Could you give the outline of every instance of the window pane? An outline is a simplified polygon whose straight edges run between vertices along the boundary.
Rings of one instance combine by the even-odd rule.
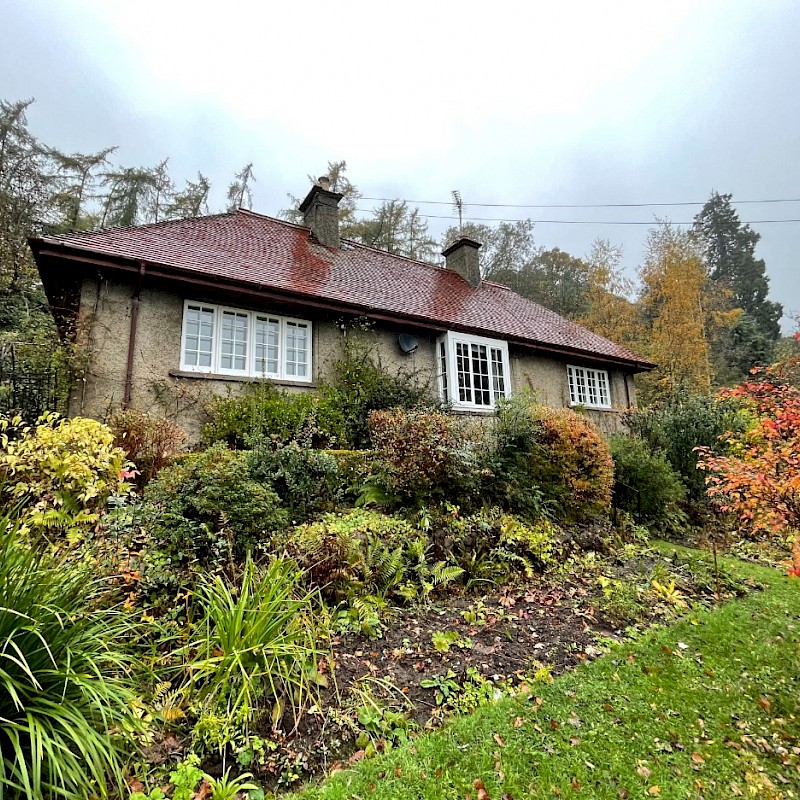
[[[458,342],[456,344],[456,364],[459,393],[459,400],[462,402],[472,402],[472,380],[470,368],[469,345]]]
[[[505,381],[503,359],[502,361],[503,352],[498,348],[491,348],[491,355],[492,376],[493,384],[493,397],[495,402],[505,396]]]
[[[277,376],[279,369],[278,359],[279,347],[280,321],[274,318],[256,317],[255,322],[255,371],[257,375],[266,375]]]
[[[489,386],[489,372],[487,350],[486,346],[473,344],[471,347],[472,355],[472,364],[474,395],[474,402],[478,405],[483,405],[487,406],[491,404]]]
[[[444,400],[447,400],[448,395],[447,370],[446,347],[445,341],[441,341],[439,344],[439,365],[440,371],[439,373],[441,382],[442,396]]]
[[[183,362],[187,366],[211,367],[212,363],[214,322],[214,308],[197,305],[187,305],[185,313],[185,332]]]
[[[220,355],[220,367],[224,369],[245,372],[247,368],[247,346],[249,315],[243,312],[222,311]]]
[[[587,399],[587,405],[598,405],[597,381],[596,377],[597,373],[593,370],[587,370],[586,373]]]
[[[308,326],[287,320],[286,327],[285,374],[292,377],[305,377],[309,374],[308,354]]]
[[[575,402],[582,405],[585,405],[587,401],[586,396],[586,385],[585,370],[581,368],[575,368],[575,375],[576,397]]]
[[[598,371],[597,376],[599,396],[599,404],[606,406],[611,406],[607,372],[605,371]]]

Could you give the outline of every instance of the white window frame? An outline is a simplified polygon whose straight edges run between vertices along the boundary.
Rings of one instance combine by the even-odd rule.
[[[313,351],[312,321],[292,317],[185,299],[183,314],[181,340],[180,367],[181,371],[249,378],[263,378],[304,383],[312,383]],[[213,312],[211,366],[190,365],[186,361],[187,313],[191,307]],[[222,317],[225,312],[247,316],[247,327],[245,369],[222,368]],[[257,319],[278,321],[279,325],[278,346],[278,371],[266,372],[256,368],[256,349],[255,332]],[[303,327],[307,330],[306,347],[306,376],[301,376],[287,374],[287,328],[291,325]]]
[[[611,394],[611,385],[608,371],[599,369],[576,365],[567,365],[567,376],[570,406],[578,406],[586,408],[605,409],[612,409]]]
[[[496,407],[498,399],[509,397],[511,393],[511,373],[507,342],[495,339],[447,331],[436,340],[436,361],[440,398],[457,410],[482,411],[493,411]],[[489,403],[475,403],[475,389],[472,385],[475,373],[470,371],[471,384],[469,388],[472,396],[471,400],[461,399],[457,366],[458,362],[457,345],[468,346],[471,358],[473,346],[485,346],[487,357]],[[493,351],[499,351],[502,375],[496,374]],[[499,390],[495,385],[495,377],[502,383]]]

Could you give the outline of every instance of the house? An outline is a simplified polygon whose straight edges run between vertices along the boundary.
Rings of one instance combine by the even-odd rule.
[[[445,266],[436,267],[339,239],[337,207],[342,195],[316,184],[301,205],[304,226],[245,211],[137,226],[29,239],[53,313],[63,335],[73,335],[88,355],[85,375],[71,394],[69,413],[103,417],[114,407],[133,407],[172,416],[194,438],[198,438],[207,396],[239,390],[248,381],[266,379],[292,391],[312,390],[330,367],[349,320],[365,318],[373,324],[369,333],[382,363],[389,368],[427,372],[456,412],[491,413],[498,399],[528,388],[550,406],[581,406],[605,432],[618,428],[620,411],[635,405],[633,375],[654,366],[624,348],[495,283],[481,279],[478,264],[479,243],[463,237],[444,251]]]

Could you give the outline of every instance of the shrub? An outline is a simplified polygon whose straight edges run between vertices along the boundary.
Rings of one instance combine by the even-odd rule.
[[[114,446],[113,435],[108,427],[92,419],[78,417],[68,420],[49,414],[43,416],[35,427],[19,432],[18,438],[5,441],[0,456],[0,468],[5,484],[3,488],[6,498],[24,507],[24,522],[45,535],[54,532],[81,533],[96,522],[109,497],[116,492],[128,491],[121,477],[126,463],[124,451]]]
[[[120,732],[139,728],[127,709],[135,697],[123,676],[127,660],[117,644],[130,634],[123,616],[98,604],[101,587],[84,568],[51,559],[25,546],[15,525],[7,517],[0,520],[0,797],[61,798],[79,799],[107,794],[108,778],[122,790],[120,763],[125,751],[119,739]]]
[[[134,463],[141,476],[140,481],[144,486],[179,453],[186,437],[184,432],[172,421],[163,417],[151,417],[138,410],[131,409],[115,411],[109,422],[109,426],[114,436],[114,445],[124,451],[128,460]]]
[[[630,431],[647,442],[652,452],[662,451],[666,459],[678,474],[692,501],[699,502],[705,500],[705,474],[697,468],[698,456],[694,448],[702,447],[709,448],[714,455],[721,455],[726,447],[719,439],[727,432],[739,432],[744,431],[747,421],[734,401],[703,396],[687,396],[674,398],[660,406],[628,413],[625,418],[626,424]]]
[[[452,499],[467,506],[477,493],[480,471],[480,465],[476,448],[458,419],[440,412],[392,410],[371,413],[369,420],[370,433],[376,453],[376,482],[388,496],[419,504]]]
[[[145,493],[146,509],[152,544],[179,563],[207,566],[223,557],[228,546],[233,556],[241,558],[257,544],[269,542],[270,535],[287,524],[287,514],[280,506],[280,499],[271,488],[253,479],[249,474],[247,454],[228,450],[223,444],[218,444],[199,454],[185,456],[163,470],[148,486]]]
[[[428,542],[426,537],[403,519],[364,509],[356,509],[342,515],[328,514],[317,522],[294,529],[288,538],[287,551],[305,571],[309,581],[333,601],[352,599],[358,595],[375,595],[405,600],[424,599],[437,587],[445,584],[458,576],[458,570],[448,569],[444,563],[428,563]]]
[[[334,504],[339,486],[339,471],[337,459],[326,452],[302,447],[295,442],[276,447],[270,442],[263,442],[254,447],[249,459],[250,472],[255,478],[267,481],[277,493],[293,518],[305,517],[314,512],[329,508]]]
[[[356,449],[362,449],[370,446],[369,416],[371,412],[399,408],[408,409],[434,408],[439,405],[428,375],[406,371],[396,374],[390,373],[373,357],[369,345],[358,337],[346,336],[341,341],[341,353],[333,365],[331,377],[320,389],[320,407],[327,409],[340,409],[343,415],[343,426],[340,444]]]
[[[308,447],[321,448],[330,446],[360,448],[369,447],[368,418],[371,411],[398,407],[407,408],[433,407],[437,404],[429,381],[413,373],[391,374],[372,356],[369,346],[358,338],[344,337],[341,344],[341,354],[333,364],[329,379],[322,383],[315,394],[303,392],[292,394],[281,391],[268,382],[253,383],[239,396],[215,400],[207,409],[211,418],[204,430],[204,439],[210,443],[222,441],[232,448],[248,447],[254,439],[265,438],[284,444],[295,440]]]
[[[615,502],[617,506],[631,513],[640,515],[641,520],[662,528],[669,527],[679,513],[679,505],[685,497],[685,488],[662,451],[652,452],[647,443],[635,436],[618,435],[610,437],[609,444],[614,461],[615,479]]]
[[[340,441],[343,437],[342,410],[329,403],[321,404],[320,397],[304,392],[288,393],[267,382],[248,384],[241,395],[235,397],[219,398],[213,401],[207,410],[211,418],[204,428],[204,440],[209,443],[223,442],[232,448],[239,449],[251,446],[251,442],[263,439],[270,439],[281,445],[298,439],[308,445],[321,446]]]
[[[496,507],[487,507],[471,515],[461,516],[457,508],[451,506],[427,516],[426,522],[433,544],[432,549],[436,556],[460,568],[463,572],[462,577],[468,588],[482,584],[506,581],[513,573],[523,573],[528,577],[550,565],[555,555],[556,542],[561,532],[560,528],[544,517],[533,520],[523,520]]]
[[[373,470],[373,464],[376,454],[370,450],[327,450],[326,452],[336,460],[338,466],[339,486],[338,490],[341,498],[355,500],[359,495],[363,487],[367,482]]]
[[[260,711],[269,709],[274,726],[279,723],[285,711],[290,710],[296,722],[303,709],[315,696],[318,685],[324,681],[317,671],[317,653],[318,629],[312,609],[312,596],[298,591],[298,572],[289,561],[275,559],[262,571],[248,557],[239,583],[234,586],[220,576],[202,576],[198,590],[203,615],[188,649],[195,658],[191,665],[192,682],[202,706],[221,711],[246,732],[256,720]]]
[[[497,449],[495,456],[496,478],[501,482],[508,481],[515,487],[512,498],[525,509],[524,492],[539,489],[545,502],[554,503],[563,517],[574,519],[608,512],[613,484],[613,463],[606,441],[587,420],[569,409],[553,409],[535,404],[523,395],[502,404],[498,410]]]

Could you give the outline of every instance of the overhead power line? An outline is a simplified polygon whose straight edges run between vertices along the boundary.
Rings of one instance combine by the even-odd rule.
[[[535,224],[599,225],[647,226],[651,227],[658,224],[658,220],[635,221],[631,220],[570,220],[515,218],[498,218],[464,217],[463,222],[518,222],[529,221]],[[741,220],[743,224],[765,224],[800,223],[800,218],[784,219]],[[425,214],[420,212],[419,216],[429,219],[443,219],[455,221],[454,217],[450,215]],[[681,226],[692,226],[695,221],[679,221],[667,220],[671,224]],[[369,209],[357,208],[356,210],[362,213],[369,213],[375,209]]]
[[[522,204],[500,203],[474,203],[463,202],[462,207],[497,208],[534,208],[557,209],[608,208],[634,208],[657,207],[702,206],[708,201],[680,201],[678,202],[622,203],[572,204]],[[751,204],[765,204],[800,203],[800,198],[778,198],[774,199],[751,199],[734,201],[734,205]],[[415,200],[409,199],[402,202],[418,205],[452,205],[452,201],[436,200]],[[363,196],[359,199],[370,201],[385,202],[397,202],[398,198],[367,197]]]

